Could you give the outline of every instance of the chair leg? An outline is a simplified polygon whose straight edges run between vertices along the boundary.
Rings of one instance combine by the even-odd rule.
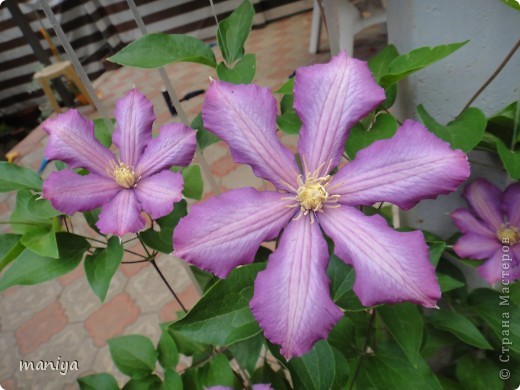
[[[53,109],[56,113],[60,113],[61,109],[50,86],[49,81],[48,79],[38,78],[37,80],[40,84],[45,94],[49,100]]]
[[[91,106],[95,109],[96,109],[96,107],[91,97],[88,93],[85,86],[82,82],[81,80],[76,73],[72,66],[66,70],[66,73],[70,80],[72,80],[74,84],[75,84],[82,94],[88,101]]]

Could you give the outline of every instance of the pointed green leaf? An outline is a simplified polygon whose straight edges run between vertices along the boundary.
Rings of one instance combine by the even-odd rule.
[[[465,286],[466,285],[462,282],[448,275],[440,273],[438,273],[437,276],[439,284],[443,293],[446,292]]]
[[[276,89],[275,93],[280,94],[293,94],[294,87],[295,77],[292,77],[277,90]]]
[[[430,319],[431,323],[435,328],[446,331],[451,333],[464,342],[475,347],[483,349],[492,349],[492,347],[475,325],[463,315],[457,312],[445,310],[435,310]]]
[[[0,161],[0,192],[8,192],[23,189],[28,189],[38,191],[42,191],[42,180],[37,173],[29,169],[15,165],[15,164]]]
[[[277,116],[276,122],[280,130],[287,134],[298,134],[300,130],[302,123],[295,111],[290,111],[292,112],[287,112],[281,115]]]
[[[236,84],[247,84],[251,83],[255,75],[256,71],[256,54],[246,54],[234,65],[232,69],[228,68],[224,62],[219,63],[216,69],[218,76],[220,80]]]
[[[84,263],[84,267],[87,279],[91,288],[103,303],[104,302],[111,280],[118,268],[124,255],[123,247],[118,237],[112,236],[108,241],[106,249],[97,249],[93,254],[86,257]]]
[[[274,389],[279,390],[286,390],[291,388],[287,382],[284,374],[284,370],[280,370],[275,372],[268,363],[263,363],[260,367],[256,369],[252,376],[252,383],[259,384],[271,384]]]
[[[252,298],[254,281],[258,272],[265,268],[265,263],[256,263],[240,267],[231,272],[227,278],[216,283],[210,288],[184,318],[172,324],[170,328],[179,332],[190,339],[204,343],[215,345],[229,345],[237,341],[249,338],[259,333],[260,329],[249,308],[249,302]]]
[[[198,63],[212,67],[216,67],[216,62],[214,54],[210,47],[200,40],[191,36],[180,34],[151,33],[140,38],[131,43],[114,55],[108,58],[109,61],[122,65],[140,68],[158,68],[176,62],[189,62]]]
[[[157,359],[157,353],[151,341],[146,337],[138,335],[127,335],[114,338],[108,340],[109,349],[113,360],[118,369],[123,373],[134,378],[144,378],[151,374],[155,367]]]
[[[156,375],[148,375],[148,376],[137,378],[133,378],[129,381],[123,386],[122,390],[158,390],[162,387],[161,379]]]
[[[424,47],[413,50],[410,53],[396,57],[388,66],[387,73],[380,80],[382,86],[386,88],[411,74],[420,70],[446,57],[465,45],[468,41],[433,47]]]
[[[376,120],[370,130],[366,130],[363,126],[359,125],[354,126],[350,131],[345,150],[350,159],[354,159],[358,151],[367,147],[377,140],[391,138],[396,132],[398,125],[396,119],[390,114],[382,113],[376,116]]]
[[[97,118],[93,120],[94,124],[94,131],[96,139],[103,145],[108,148],[112,145],[112,129],[108,128],[103,118]],[[114,119],[107,119],[114,125],[115,121]]]
[[[235,384],[235,377],[228,360],[222,353],[216,356],[205,365],[199,369],[199,380],[201,385],[205,388],[213,386],[227,386],[233,388]]]
[[[515,180],[520,180],[520,151],[512,151],[505,146],[501,140],[497,139],[496,145],[498,153],[504,165],[505,169],[511,178]]]
[[[197,130],[196,139],[197,137],[197,143],[199,147],[203,150],[207,147],[221,140],[218,137],[204,128],[201,113],[199,113],[193,120],[191,124],[192,128]]]
[[[175,370],[179,360],[177,347],[173,339],[167,330],[162,332],[157,348],[158,354],[158,359],[161,365],[164,369],[168,369]]]
[[[485,359],[477,359],[469,355],[465,355],[457,361],[456,372],[457,377],[465,389],[478,390],[487,390],[491,389],[496,390],[504,389],[504,381],[500,379],[499,372],[499,368],[489,360]]]
[[[250,32],[255,12],[250,0],[244,0],[239,7],[226,18],[219,23],[217,35],[218,43],[224,58],[227,64],[231,64],[236,60],[242,57],[244,52],[244,44]]]
[[[487,121],[485,116],[481,110],[471,107],[465,110],[461,115],[451,122],[444,126],[435,121],[435,119],[430,116],[422,105],[418,105],[417,111],[426,127],[440,138],[449,143],[455,149],[460,149],[466,152],[470,151],[483,139]]]
[[[381,305],[377,310],[390,332],[405,354],[413,366],[416,367],[420,356],[420,350],[423,338],[423,322],[422,317],[416,306],[410,303],[404,303],[393,305]]]
[[[16,205],[9,219],[11,223],[11,228],[14,233],[22,234],[33,229],[37,226],[51,225],[52,221],[46,217],[41,217],[32,213],[30,210],[39,207],[33,204],[40,201],[36,200],[37,196],[32,194],[29,190],[23,189],[18,191],[16,199]]]
[[[25,247],[21,244],[20,240],[21,236],[16,234],[11,234],[9,233],[7,234],[0,235],[0,272],[11,262],[23,251]]]
[[[100,208],[89,211],[87,211],[83,212],[83,215],[86,221],[90,228],[91,228],[99,234],[102,235],[102,233],[101,233],[96,225],[99,219],[99,215],[101,212],[101,208]]]
[[[264,337],[260,334],[255,336],[235,343],[229,346],[229,349],[233,356],[241,367],[245,369],[250,373],[253,374],[257,364],[262,346],[264,345]]]
[[[174,205],[173,211],[169,214],[156,220],[157,224],[160,228],[160,231],[149,229],[140,233],[139,234],[144,243],[151,248],[160,252],[170,254],[173,250],[172,240],[173,234],[173,230],[181,218],[187,215],[187,203],[184,199]]]
[[[399,54],[396,48],[392,43],[382,49],[379,53],[372,57],[368,61],[368,65],[374,76],[375,80],[379,83],[382,77],[387,74],[389,66],[392,61],[399,56]]]
[[[182,174],[184,181],[183,195],[188,198],[193,199],[200,200],[202,196],[203,190],[203,183],[200,166],[198,165],[191,165],[183,169]]]
[[[5,272],[0,280],[0,292],[13,285],[30,285],[44,282],[61,276],[75,269],[80,262],[84,253],[90,246],[88,242],[82,237],[69,233],[61,232],[56,234],[56,238],[59,252],[59,259],[44,257],[38,255],[28,249],[24,250]]]
[[[118,384],[114,377],[110,374],[106,373],[102,373],[100,374],[96,374],[83,377],[77,379],[80,389],[81,390],[118,390],[119,388]]]
[[[166,369],[164,375],[164,381],[161,387],[161,390],[183,390],[183,383],[181,378],[179,374],[176,372],[172,370],[168,369]]]
[[[44,257],[58,258],[59,256],[58,248],[56,240],[55,231],[52,225],[45,225],[36,227],[24,233],[21,239],[21,243],[28,249],[37,254]]]
[[[296,389],[314,390],[331,389],[335,378],[335,356],[333,351],[329,344],[324,339],[315,344],[310,351],[299,358],[292,358],[288,363],[288,367],[291,373],[291,377]]]

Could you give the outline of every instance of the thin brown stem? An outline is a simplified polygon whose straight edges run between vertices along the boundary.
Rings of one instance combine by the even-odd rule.
[[[151,258],[150,261],[153,266],[165,284],[172,294],[174,298],[180,306],[181,307],[183,311],[187,312],[188,311],[172,288],[159,268],[155,260],[155,258]]]
[[[146,258],[142,260],[128,261],[123,261],[120,263],[125,264],[132,264],[148,262],[151,260],[148,258]]]
[[[487,87],[497,76],[502,70],[509,61],[516,51],[520,46],[520,38],[506,56],[502,62],[500,63],[498,67],[494,72],[484,83],[479,89],[471,98],[468,102],[464,107],[459,115],[466,110]]]

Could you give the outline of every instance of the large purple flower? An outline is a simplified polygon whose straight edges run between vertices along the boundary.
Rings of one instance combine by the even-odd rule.
[[[121,236],[127,233],[140,231],[146,223],[141,214],[142,209],[155,219],[170,213],[173,208],[173,204],[181,199],[183,186],[182,175],[168,170],[172,165],[185,166],[191,162],[195,148],[195,131],[181,124],[170,124],[162,126],[158,137],[152,139],[152,124],[155,118],[150,100],[134,88],[116,103],[115,115],[117,126],[113,136],[113,141],[120,151],[119,159],[107,148],[101,145],[94,135],[94,124],[80,115],[77,110],[71,110],[45,122],[43,128],[50,135],[45,154],[49,160],[60,160],[65,162],[72,168],[84,168],[90,171],[88,175],[82,176],[69,169],[51,173],[45,182],[43,188],[43,197],[50,200],[54,208],[66,214],[72,214],[77,211],[86,211],[102,207],[97,225],[102,233]]]
[[[236,189],[192,207],[188,216],[181,220],[174,233],[174,254],[197,266],[224,278],[234,267],[252,262],[261,242],[275,238],[284,228],[278,247],[268,260],[267,268],[257,276],[251,307],[253,314],[270,340],[281,345],[285,357],[299,356],[307,352],[318,339],[324,338],[343,314],[331,299],[326,271],[329,255],[321,229],[335,242],[335,254],[356,269],[355,291],[365,306],[386,302],[411,301],[432,308],[441,294],[433,269],[428,259],[428,249],[421,232],[396,232],[378,215],[368,217],[355,207],[386,200],[407,209],[422,199],[453,191],[469,174],[468,158],[460,151],[455,151],[419,124],[411,121],[405,122],[392,139],[378,141],[358,153],[356,158],[331,177],[330,172],[340,161],[349,129],[385,99],[384,92],[375,82],[365,62],[349,58],[343,52],[327,63],[297,69],[294,93],[294,107],[303,123],[298,148],[303,167],[301,174],[293,154],[280,143],[276,135],[276,102],[269,89],[253,85],[237,85],[213,81],[207,93],[203,108],[204,126],[227,143],[236,162],[249,164],[256,175],[273,183],[278,191],[257,191],[251,188]]]
[[[485,280],[491,284],[501,280],[515,280],[520,278],[520,183],[513,183],[502,193],[498,188],[485,179],[477,179],[466,187],[463,195],[469,205],[469,210],[461,208],[457,210],[450,215],[463,234],[459,239],[454,247],[455,252],[461,257],[476,259],[487,260],[484,264],[478,267],[478,271]]]

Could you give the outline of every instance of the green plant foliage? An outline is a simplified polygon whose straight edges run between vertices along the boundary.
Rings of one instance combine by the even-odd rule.
[[[104,301],[110,285],[111,280],[118,268],[122,260],[124,252],[123,247],[118,237],[112,236],[108,241],[106,248],[100,249],[96,249],[94,253],[86,257],[84,263],[84,267],[87,279],[91,288],[103,303]]]
[[[223,354],[219,354],[198,370],[198,382],[205,388],[213,386],[228,386],[233,388],[235,385],[235,377],[228,360]]]
[[[201,173],[200,165],[191,165],[183,169],[182,174],[184,182],[183,195],[188,198],[199,200],[201,199],[203,191],[203,181]]]
[[[400,80],[448,56],[465,45],[468,41],[433,47],[424,47],[413,50],[409,53],[395,57],[388,65],[385,74],[380,76],[380,83],[385,89],[396,83]]]
[[[42,226],[38,226],[24,233],[20,240],[21,244],[33,252],[41,256],[45,257],[58,258],[59,256],[54,227],[51,225],[46,225]]]
[[[118,390],[119,388],[118,384],[114,377],[110,374],[106,373],[101,373],[78,378],[78,383],[81,390]]]
[[[161,389],[161,379],[156,375],[150,375],[140,378],[134,378],[129,381],[124,385],[123,390],[154,390]]]
[[[497,150],[500,157],[503,163],[505,169],[511,178],[515,180],[520,180],[520,152],[516,151],[512,151],[505,146],[503,142],[499,139],[497,139],[496,144]]]
[[[131,43],[114,55],[108,58],[109,61],[126,66],[141,68],[159,68],[174,62],[191,62],[216,67],[216,61],[213,51],[202,41],[198,39],[187,35],[175,34],[151,33],[140,38]]]
[[[135,379],[137,379],[149,377],[154,370],[158,355],[151,341],[147,337],[136,335],[127,335],[114,338],[108,340],[109,349],[113,360],[118,369],[123,373]]]
[[[0,192],[8,192],[23,189],[41,191],[42,187],[42,179],[32,170],[18,166],[14,164],[0,161]]]
[[[82,237],[69,233],[62,232],[56,234],[59,255],[59,259],[41,256],[25,248],[22,253],[16,258],[5,272],[0,280],[0,292],[14,285],[31,285],[41,283],[61,276],[75,269],[80,262],[84,253],[90,246],[88,242]]]
[[[257,334],[256,336],[237,342],[229,346],[229,349],[234,358],[236,359],[240,366],[246,370],[251,374],[253,374],[255,370],[259,357],[261,349],[264,344],[264,338],[261,334]]]
[[[244,45],[252,27],[252,23],[254,15],[254,8],[249,0],[244,0],[239,7],[234,10],[230,15],[219,23],[217,34],[218,43],[226,63],[230,65],[235,61],[243,56],[244,52]]]
[[[108,148],[112,145],[112,136],[113,126],[116,120],[112,119],[108,119],[112,124],[112,128],[108,128],[106,124],[104,119],[101,118],[93,119],[94,123],[94,131],[96,139],[103,145]]]
[[[341,308],[346,311],[355,311],[366,310],[368,307],[363,306],[354,292],[353,287],[355,280],[355,272],[353,268],[345,263],[335,255],[332,255],[327,270],[327,274],[331,282],[331,288],[333,301]]]
[[[256,54],[245,54],[241,59],[237,61],[231,69],[223,62],[219,63],[216,69],[218,76],[220,80],[225,81],[236,84],[247,84],[251,83],[254,78],[256,71]]]
[[[397,49],[393,44],[390,44],[385,47],[378,53],[368,60],[368,65],[374,76],[376,82],[380,83],[383,76],[388,74],[389,67],[393,60],[399,56]]]
[[[159,362],[164,369],[175,370],[179,360],[178,351],[175,342],[172,337],[167,331],[163,331],[160,338],[157,348]]]
[[[473,358],[469,355],[466,355],[457,361],[456,374],[459,380],[463,385],[465,389],[480,390],[485,390],[494,389],[499,390],[504,388],[504,381],[500,379],[498,374],[499,370],[490,360]]]
[[[30,191],[26,189],[18,190],[15,208],[12,213],[9,220],[11,223],[11,228],[14,233],[23,234],[37,227],[48,226],[53,224],[52,220],[45,216],[39,216],[40,212],[44,212],[44,210],[40,210],[40,206],[35,204],[43,200],[39,199],[37,195],[33,195]],[[45,209],[46,206],[46,200],[42,204]],[[33,210],[37,210],[38,211],[35,215]]]
[[[367,147],[376,141],[383,139],[391,138],[397,130],[398,126],[397,122],[391,114],[385,113],[379,113],[370,129],[366,129],[359,123],[350,130],[346,145],[345,150],[350,159],[354,159],[358,151]]]
[[[171,325],[170,329],[178,331],[186,337],[199,342],[215,345],[229,345],[235,342],[249,338],[259,333],[260,329],[253,317],[249,308],[249,303],[253,295],[253,283],[257,273],[265,267],[265,263],[256,263],[240,267],[231,272],[227,278],[216,283],[208,290],[186,316]]]
[[[277,90],[276,89],[275,93],[280,94],[293,94],[294,87],[295,77],[292,77]]]
[[[333,385],[336,374],[335,355],[330,345],[324,339],[315,344],[311,350],[300,358],[293,358],[288,363],[288,367],[291,373],[295,388],[299,389],[314,390],[331,389]]]
[[[467,153],[477,146],[484,136],[487,121],[485,116],[480,109],[470,107],[467,109],[453,121],[444,126],[435,121],[435,119],[430,116],[422,105],[418,105],[417,111],[423,122],[428,129],[442,139],[449,143],[455,149],[460,149]]]
[[[0,235],[0,272],[18,256],[25,248],[20,240],[22,236],[15,234],[11,234],[9,233],[7,234]]]
[[[166,369],[164,375],[164,381],[162,385],[161,390],[183,390],[183,383],[181,378],[179,374],[173,370],[169,369]]]
[[[221,140],[218,137],[204,128],[202,119],[202,115],[199,113],[194,119],[191,124],[192,128],[197,130],[196,139],[197,137],[197,143],[199,147],[203,150],[207,147]]]

